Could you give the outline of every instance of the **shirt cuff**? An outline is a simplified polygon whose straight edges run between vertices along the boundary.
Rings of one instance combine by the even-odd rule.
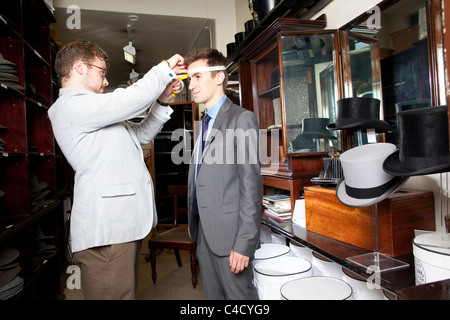
[[[171,79],[176,79],[177,77],[177,75],[175,73],[168,65],[165,61],[162,61],[156,66],[165,72]]]
[[[155,102],[152,107],[151,110],[151,112],[157,116],[159,116],[167,119],[168,117],[169,119],[174,110],[169,106],[164,107]]]

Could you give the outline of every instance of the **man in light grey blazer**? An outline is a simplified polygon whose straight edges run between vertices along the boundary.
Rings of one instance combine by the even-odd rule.
[[[209,119],[208,125],[204,126],[205,146],[202,146],[202,134],[200,133],[193,151],[188,178],[188,219],[191,238],[197,243],[197,251],[206,297],[210,299],[258,299],[257,291],[252,283],[253,275],[251,260],[259,242],[260,222],[262,198],[262,181],[259,158],[259,128],[255,114],[231,102],[224,93],[228,77],[225,67],[227,60],[218,50],[206,48],[193,51],[184,57],[190,81],[189,88],[192,92],[196,103],[205,104],[205,119]]]
[[[154,67],[132,86],[102,94],[108,83],[106,76],[108,56],[100,47],[86,40],[78,40],[66,45],[59,50],[55,62],[55,69],[61,80],[60,96],[48,111],[56,140],[75,173],[74,195],[70,221],[71,225],[71,245],[74,262],[81,268],[81,284],[86,299],[135,299],[139,251],[142,240],[156,223],[157,219],[153,196],[153,184],[144,160],[141,144],[147,144],[158,134],[165,122],[169,120],[172,110],[167,103],[172,98],[172,90],[178,90],[181,86],[176,74],[184,70],[182,57],[177,54]],[[144,113],[151,105],[151,109],[143,121],[138,124],[125,121]]]

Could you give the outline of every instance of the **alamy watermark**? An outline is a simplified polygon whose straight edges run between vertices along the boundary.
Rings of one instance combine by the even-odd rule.
[[[367,20],[366,19],[366,24],[369,29],[380,29],[381,27],[381,11],[379,6],[375,6],[366,11],[366,13],[371,14]]]
[[[71,265],[66,269],[66,273],[71,275],[67,278],[66,283],[66,285],[67,289],[72,290],[77,289],[81,289],[81,271],[79,267],[75,265]]]
[[[279,162],[279,130],[273,130],[269,135],[265,129],[252,129],[247,130],[239,129],[227,129],[223,132],[213,128],[207,138],[205,150],[203,157],[199,157],[198,154],[192,155],[191,147],[193,137],[183,129],[177,129],[172,132],[171,141],[179,141],[172,149],[171,156],[172,162],[177,165],[182,164],[198,163],[213,164],[256,164],[260,163],[264,165]],[[201,122],[197,120],[197,127],[201,127]],[[199,145],[199,141],[196,141],[196,145]]]
[[[67,28],[71,30],[74,29],[81,29],[81,10],[79,6],[75,5],[71,5],[67,7],[66,13],[71,14],[68,18],[67,17],[66,24]]]

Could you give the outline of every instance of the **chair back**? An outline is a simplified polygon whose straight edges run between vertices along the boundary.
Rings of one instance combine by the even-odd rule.
[[[180,206],[180,202],[187,197],[187,185],[169,185],[168,188],[169,195],[173,197],[174,199],[174,203],[173,201],[174,207],[174,218],[173,225],[175,228],[178,224],[178,216],[179,214],[183,214],[187,215],[189,209],[185,206]],[[183,201],[187,204],[187,200]]]

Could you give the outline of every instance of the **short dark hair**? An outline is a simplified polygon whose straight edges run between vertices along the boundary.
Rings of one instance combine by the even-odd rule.
[[[195,61],[203,59],[207,60],[208,66],[227,66],[228,60],[224,57],[222,53],[216,49],[208,48],[202,48],[200,49],[196,49],[188,53],[184,58],[184,63],[186,67],[187,67]],[[211,75],[214,77],[217,72],[223,72],[225,76],[224,83],[224,91],[226,87],[228,80],[228,73],[225,69],[225,71],[211,71]]]
[[[57,54],[55,61],[55,70],[61,80],[62,79],[68,77],[71,69],[76,61],[79,60],[85,61],[87,63],[91,62],[97,58],[104,60],[108,67],[109,62],[109,58],[106,52],[102,49],[96,44],[86,40],[80,39],[67,44],[60,48]]]

